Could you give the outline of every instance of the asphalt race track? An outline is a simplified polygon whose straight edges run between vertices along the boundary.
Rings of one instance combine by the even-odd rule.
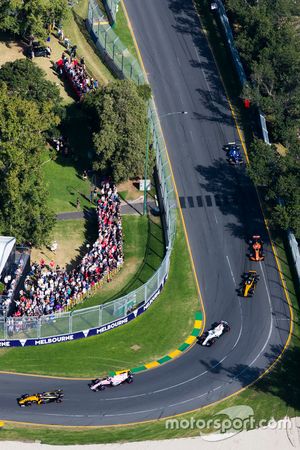
[[[229,321],[232,330],[222,337],[210,348],[195,346],[180,358],[158,368],[135,376],[134,383],[94,393],[88,389],[87,381],[74,381],[1,374],[0,379],[0,419],[30,422],[75,425],[95,425],[120,424],[160,418],[194,409],[223,398],[245,386],[258,377],[279,355],[288,337],[290,321],[289,309],[284,294],[255,191],[245,174],[245,168],[228,166],[222,145],[238,137],[219,76],[191,0],[125,0],[126,5],[154,94],[159,115],[164,116],[161,121],[172,165],[206,312],[206,327],[221,319]],[[22,393],[32,393],[60,387],[66,392],[64,403],[20,409],[15,400]],[[262,275],[253,299],[244,299],[236,295],[243,271],[253,267]],[[261,263],[250,262],[247,257],[247,239],[253,232],[261,234],[265,242],[266,260]],[[169,113],[187,111],[187,115]]]

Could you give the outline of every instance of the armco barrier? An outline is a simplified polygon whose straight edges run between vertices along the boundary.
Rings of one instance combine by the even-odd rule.
[[[247,83],[247,78],[237,49],[235,45],[232,31],[229,22],[222,0],[216,0],[217,7],[216,11],[218,15],[224,29],[225,34],[227,43],[231,53],[232,57],[241,85],[244,86],[245,83]]]
[[[156,153],[156,164],[162,201],[161,209],[164,216],[164,226],[166,245],[166,254],[159,268],[146,283],[131,293],[113,301],[94,307],[46,316],[39,317],[28,317],[0,319],[0,346],[17,346],[42,345],[82,338],[99,334],[128,322],[143,313],[152,303],[160,292],[168,276],[171,255],[176,229],[177,212],[176,212],[177,204],[166,150],[153,100],[150,100],[148,111],[148,119],[153,139],[153,148]],[[105,21],[102,13],[94,0],[90,0],[88,15],[87,26],[97,46],[105,55],[111,66],[119,77],[131,79],[138,84],[147,82],[137,60],[131,56],[126,48],[121,44],[119,39]]]
[[[235,68],[242,86],[247,82],[246,75],[237,50],[235,46],[232,32],[226,12],[222,0],[216,0],[218,7],[216,11],[219,16],[221,22],[227,39],[226,40],[234,62]],[[291,231],[287,231],[287,239],[295,267],[296,272],[298,279],[298,284],[300,287],[300,255],[298,243],[294,235]],[[266,144],[270,145],[269,137],[268,132],[266,121],[264,114],[259,110],[259,121],[262,135],[263,139]]]

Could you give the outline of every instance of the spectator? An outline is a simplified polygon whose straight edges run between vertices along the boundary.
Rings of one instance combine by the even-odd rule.
[[[42,264],[33,263],[29,275],[25,278],[24,290],[20,291],[15,303],[15,311],[14,316],[18,317],[25,316],[34,316],[49,315],[73,306],[76,302],[80,301],[105,277],[110,281],[115,270],[120,267],[123,263],[122,226],[120,212],[120,202],[116,186],[108,183],[102,183],[100,191],[101,196],[98,200],[97,205],[98,227],[98,238],[93,245],[87,247],[87,251],[77,267],[69,272],[58,266]]]
[[[56,251],[58,247],[58,245],[56,241],[53,241],[51,245],[50,249],[55,255],[56,253]]]
[[[70,40],[66,37],[64,39],[64,45],[68,50],[70,45]]]
[[[75,92],[79,99],[81,99],[82,95],[89,92],[97,87],[98,87],[98,81],[93,79],[89,77],[86,70],[85,62],[83,56],[80,60],[80,62],[75,58],[74,53],[76,56],[76,46],[72,46],[70,53],[70,59],[63,53],[61,59],[56,62],[56,69],[60,75],[65,75],[69,80]]]
[[[70,50],[70,54],[71,58],[75,58],[76,57],[77,47],[76,45],[73,45]]]

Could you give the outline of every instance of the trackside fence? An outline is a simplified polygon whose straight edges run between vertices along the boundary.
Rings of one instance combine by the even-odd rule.
[[[149,102],[148,115],[149,125],[151,129],[154,149],[156,153],[156,164],[162,201],[161,208],[164,218],[166,245],[166,254],[160,266],[154,275],[142,286],[127,295],[110,302],[92,307],[40,317],[0,318],[0,346],[21,346],[47,344],[96,335],[128,322],[147,310],[150,305],[159,294],[168,276],[171,254],[175,237],[177,214],[176,210],[177,205],[167,153],[153,99]],[[138,84],[147,82],[137,60],[132,57],[109,26],[100,22],[104,22],[102,13],[94,0],[90,0],[87,26],[97,45],[113,63],[117,74],[121,77],[131,79]]]
[[[216,0],[218,8],[216,10],[225,33],[227,43],[234,63],[235,68],[241,84],[243,86],[247,83],[247,79],[245,73],[239,54],[235,46],[233,35],[227,15],[222,0]],[[287,231],[287,239],[295,268],[298,280],[298,285],[300,285],[300,255],[298,243],[294,235],[291,231]],[[271,145],[270,141],[265,117],[263,113],[259,110],[258,112],[259,116],[259,122],[263,139],[266,144]]]
[[[111,24],[113,25],[116,21],[116,18],[119,7],[120,0],[103,0],[103,1],[106,11],[107,14]]]
[[[95,44],[111,69],[119,78],[125,78],[130,79],[139,85],[146,83],[145,77],[137,59],[132,56],[123,44],[103,15],[95,0],[89,0],[88,16],[86,24],[89,31]]]

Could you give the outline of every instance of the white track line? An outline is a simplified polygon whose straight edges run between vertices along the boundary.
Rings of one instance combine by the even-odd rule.
[[[228,255],[226,255],[226,259],[228,263],[231,275],[235,286],[236,286],[236,282],[234,276],[231,266],[230,261]]]

